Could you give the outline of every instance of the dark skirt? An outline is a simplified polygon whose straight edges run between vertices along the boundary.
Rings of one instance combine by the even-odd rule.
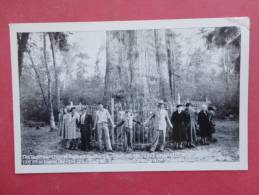
[[[187,140],[187,136],[186,129],[184,125],[176,125],[178,126],[174,126],[173,131],[173,141],[176,142],[180,142],[185,141]]]
[[[200,129],[200,135],[202,138],[209,137],[211,133],[210,131],[210,127],[208,126],[201,126]]]

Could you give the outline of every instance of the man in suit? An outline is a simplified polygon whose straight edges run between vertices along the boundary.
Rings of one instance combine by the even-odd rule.
[[[90,145],[91,139],[91,130],[93,126],[93,122],[92,115],[88,112],[87,108],[83,108],[82,111],[80,118],[80,123],[81,141],[81,149],[85,151],[86,150],[91,150],[91,143]]]

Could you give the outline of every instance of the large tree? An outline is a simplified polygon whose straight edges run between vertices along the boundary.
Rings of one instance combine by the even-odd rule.
[[[52,89],[52,78],[48,63],[47,56],[46,39],[46,33],[43,33],[43,47],[44,63],[46,71],[47,79],[47,85],[48,103],[48,108],[50,120],[50,128],[51,130],[55,130],[56,128],[54,116],[53,102]]]

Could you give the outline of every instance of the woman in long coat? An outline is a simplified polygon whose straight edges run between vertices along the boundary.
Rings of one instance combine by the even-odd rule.
[[[186,130],[185,123],[186,117],[184,112],[183,109],[182,105],[177,105],[177,111],[176,111],[172,114],[171,121],[171,122],[173,126],[173,141],[175,144],[176,149],[182,149],[183,147],[183,142],[186,141]]]
[[[81,135],[80,136],[79,123],[79,119],[80,117],[78,113],[76,112],[74,107],[72,108],[71,109],[71,114],[70,123],[69,134],[69,138],[71,141],[70,145],[70,149],[78,149],[79,142]]]
[[[203,145],[207,145],[209,144],[208,142],[208,138],[209,138],[211,134],[210,129],[210,119],[209,121],[210,114],[207,109],[207,105],[203,105],[201,110],[198,116],[198,121],[200,132],[201,137],[202,139],[202,143]]]
[[[66,108],[64,110],[63,118],[62,127],[61,134],[60,134],[63,139],[64,147],[68,149],[69,148],[71,136],[70,135],[70,129],[71,117],[70,112],[69,114]]]

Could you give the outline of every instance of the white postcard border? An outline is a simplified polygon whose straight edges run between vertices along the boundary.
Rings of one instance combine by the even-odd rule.
[[[248,170],[248,85],[249,63],[249,18],[245,17],[241,17],[237,18],[217,18],[195,19],[160,20],[132,21],[119,21],[97,22],[85,22],[63,23],[34,23],[10,24],[11,55],[12,71],[13,103],[14,137],[15,155],[15,173],[52,173],[75,172],[116,172],[139,171],[194,171],[217,170]],[[238,26],[241,30],[241,55],[240,84],[239,139],[239,146],[240,162],[208,162],[204,163],[198,162],[156,163],[115,164],[84,164],[62,165],[22,165],[21,160],[21,140],[20,117],[19,88],[17,42],[17,32],[43,32],[82,31],[118,30],[149,29],[177,28],[212,27],[221,27],[224,26]]]

